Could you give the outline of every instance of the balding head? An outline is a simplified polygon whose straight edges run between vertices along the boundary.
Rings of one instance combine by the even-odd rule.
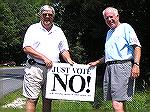
[[[39,13],[39,15],[43,15],[41,14],[45,11],[52,10],[53,16],[55,16],[55,11],[53,7],[48,5],[45,5],[41,7]]]
[[[111,7],[107,7],[103,12],[103,16],[105,16],[105,13],[109,12],[113,12],[115,15],[115,16],[119,15],[118,12],[119,11],[115,8]]]

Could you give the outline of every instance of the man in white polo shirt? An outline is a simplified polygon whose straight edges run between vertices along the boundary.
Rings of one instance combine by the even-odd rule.
[[[55,11],[53,7],[46,5],[45,5],[41,7],[39,14],[40,18],[40,22],[32,25],[28,28],[27,32],[26,32],[23,44],[23,49],[25,53],[26,53],[28,58],[27,63],[27,65],[25,69],[26,74],[24,75],[23,88],[23,95],[27,98],[26,105],[26,112],[35,112],[36,108],[36,105],[40,94],[42,91],[43,105],[42,111],[45,112],[51,112],[51,100],[45,98],[45,86],[46,81],[47,69],[52,67],[54,62],[59,62],[59,54],[61,54],[65,61],[72,65],[74,62],[70,57],[70,55],[68,51],[69,49],[68,45],[67,40],[62,30],[57,26],[53,24],[54,17],[55,15]]]

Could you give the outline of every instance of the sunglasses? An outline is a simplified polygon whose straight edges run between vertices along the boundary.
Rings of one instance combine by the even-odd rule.
[[[44,18],[48,16],[49,17],[53,17],[53,14],[45,13],[42,14],[42,15]]]

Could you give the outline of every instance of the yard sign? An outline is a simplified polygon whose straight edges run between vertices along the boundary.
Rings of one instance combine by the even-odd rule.
[[[58,99],[71,100],[88,101],[94,101],[95,87],[96,71],[96,67],[89,67],[89,65],[79,64],[74,64],[72,67],[70,64],[64,63],[54,63],[52,68],[48,71],[47,77],[46,94],[46,98],[51,99]]]

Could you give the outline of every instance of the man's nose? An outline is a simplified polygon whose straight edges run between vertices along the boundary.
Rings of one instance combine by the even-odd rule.
[[[108,17],[108,20],[111,20],[111,17]]]
[[[50,15],[51,14],[46,14],[46,17],[49,17]]]

